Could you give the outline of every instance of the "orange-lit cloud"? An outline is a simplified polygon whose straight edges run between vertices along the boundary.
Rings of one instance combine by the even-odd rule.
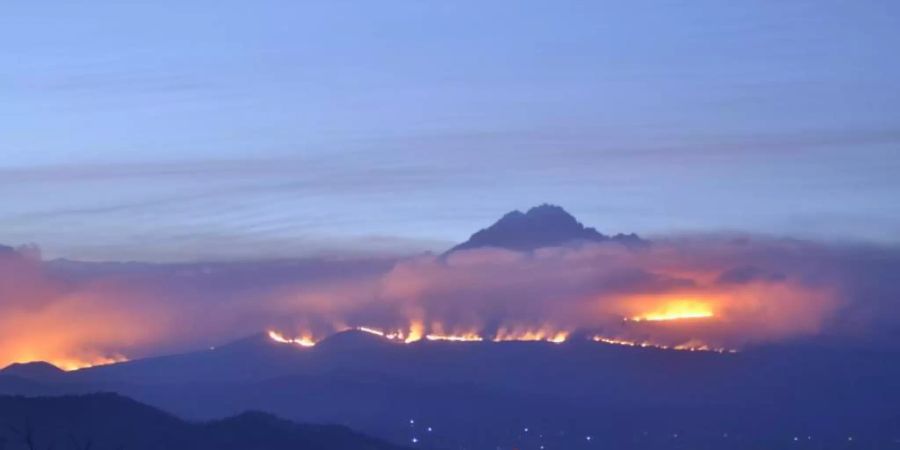
[[[49,361],[62,368],[68,370],[126,360],[125,352],[143,345],[150,345],[159,340],[161,318],[168,312],[153,305],[152,298],[138,293],[127,295],[128,287],[97,281],[76,285],[52,278],[43,272],[40,262],[10,255],[0,255],[3,269],[0,273],[0,285],[3,296],[0,311],[0,365],[38,360]]]
[[[330,261],[326,260],[165,265],[104,265],[48,263],[8,252],[0,255],[0,366],[16,361],[45,360],[70,368],[168,352],[202,348],[263,331],[274,331],[282,341],[308,346],[337,331],[361,327],[405,343],[419,340],[468,341],[534,340],[559,342],[576,339],[677,349],[739,349],[754,344],[820,336],[855,338],[890,328],[895,308],[889,300],[898,291],[889,277],[900,258],[886,249],[869,258],[871,251],[836,249],[821,245],[788,241],[744,241],[720,238],[659,241],[647,249],[632,251],[612,244],[543,249],[530,254],[491,249],[463,251],[446,257],[426,256],[393,261]]]

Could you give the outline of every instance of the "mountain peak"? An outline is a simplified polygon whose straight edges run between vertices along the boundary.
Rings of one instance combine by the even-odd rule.
[[[558,215],[570,217],[574,220],[574,216],[573,216],[560,206],[552,204],[546,203],[530,208],[525,215]]]
[[[9,375],[13,375],[28,379],[45,381],[50,380],[55,380],[65,375],[65,371],[50,363],[42,361],[34,361],[36,362],[18,363],[14,363],[0,370],[0,374]]]
[[[451,249],[448,253],[459,250],[488,247],[502,248],[519,251],[529,251],[544,247],[558,246],[578,242],[616,242],[632,247],[647,243],[634,234],[607,236],[590,227],[586,227],[562,207],[546,203],[528,209],[525,213],[515,210],[504,215],[492,225],[475,233],[465,242]]]

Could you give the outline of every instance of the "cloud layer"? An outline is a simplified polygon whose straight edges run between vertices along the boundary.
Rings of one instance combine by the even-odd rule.
[[[546,248],[529,254],[492,249],[460,251],[445,257],[432,256],[398,259],[270,261],[194,264],[87,263],[40,260],[35,251],[1,249],[0,263],[0,363],[46,359],[68,368],[214,345],[268,329],[319,339],[347,327],[370,326],[416,334],[476,334],[485,337],[565,334],[570,340],[594,336],[672,346],[701,343],[714,347],[737,348],[787,341],[814,340],[834,344],[893,346],[898,329],[900,250],[889,248],[841,246],[754,237],[696,236],[658,241],[648,248],[636,251],[612,244]],[[664,321],[642,320],[674,313],[701,312],[709,317]]]

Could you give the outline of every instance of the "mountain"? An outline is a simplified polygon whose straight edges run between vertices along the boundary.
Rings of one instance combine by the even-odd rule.
[[[635,234],[618,234],[611,236],[605,235],[590,227],[586,227],[559,205],[542,204],[523,213],[517,210],[507,213],[492,225],[475,233],[466,241],[452,248],[448,253],[461,250],[489,247],[501,248],[518,251],[531,251],[539,248],[587,242],[614,242],[634,248],[648,244]]]
[[[14,376],[37,381],[60,381],[64,376],[66,372],[50,363],[40,361],[39,362],[21,363],[14,363],[0,370],[0,375],[5,375]]]
[[[302,425],[283,420],[269,414],[250,412],[225,419],[202,423],[187,422],[169,414],[119,395],[102,393],[77,396],[47,397],[22,397],[0,396],[0,422],[5,425],[0,431],[0,448],[15,450],[33,448],[113,449],[146,450],[163,448],[175,450],[282,449],[333,450],[400,450],[397,446],[357,433],[340,426]]]
[[[297,351],[294,345],[288,345],[275,342],[263,332],[225,345],[189,353],[161,356],[134,360],[116,364],[98,366],[67,373],[69,382],[86,383],[112,383],[127,382],[131,384],[149,385],[168,383],[185,383],[211,381],[232,383],[259,380],[290,373],[298,367],[304,367],[310,352]]]
[[[831,349],[802,346],[778,346],[749,349],[735,354],[662,350],[574,340],[559,344],[544,342],[466,342],[420,341],[408,344],[388,341],[372,334],[347,330],[310,347],[275,342],[262,334],[208,350],[65,372],[63,382],[30,384],[24,378],[0,375],[0,392],[36,394],[115,392],[191,420],[208,420],[258,409],[295,422],[340,424],[400,444],[414,437],[429,448],[540,448],[592,449],[599,445],[614,448],[790,448],[783,436],[808,435],[832,443],[811,448],[843,448],[848,436],[869,440],[872,448],[889,448],[900,421],[900,355],[889,352]],[[553,441],[534,442],[535,436],[520,436],[525,425],[553,431]],[[721,442],[724,434],[742,437],[740,442]],[[680,445],[670,445],[671,434],[678,433]],[[597,436],[593,442],[585,442],[584,435]],[[658,440],[657,445],[635,439]]]

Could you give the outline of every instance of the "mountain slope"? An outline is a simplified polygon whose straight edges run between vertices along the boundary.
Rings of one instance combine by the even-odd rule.
[[[524,213],[516,210],[506,214],[492,225],[475,233],[466,241],[452,248],[448,253],[461,250],[489,247],[501,248],[518,251],[529,251],[544,247],[557,246],[582,242],[613,242],[632,247],[645,245],[646,242],[634,234],[619,234],[612,236],[605,235],[590,227],[586,227],[560,206],[544,204],[533,208]]]
[[[8,450],[27,449],[26,441],[30,435],[37,449],[50,447],[146,450],[163,448],[176,450],[279,449],[335,450],[345,449],[378,450],[394,450],[399,448],[339,426],[300,425],[262,413],[246,413],[223,420],[197,424],[186,422],[156,409],[115,394],[92,394],[81,396],[45,397],[32,398],[0,396],[0,422],[10,426],[0,429],[0,447],[4,441]]]
[[[409,344],[387,342],[373,335],[348,330],[310,348],[272,342],[256,336],[211,350],[105,366],[65,373],[66,382],[34,386],[12,376],[0,377],[0,391],[25,393],[114,391],[188,418],[202,420],[258,409],[303,423],[338,423],[397,442],[409,442],[414,430],[409,421],[435,426],[434,435],[470,448],[490,431],[492,448],[502,444],[510,431],[537,422],[548,429],[567,431],[552,448],[588,449],[588,442],[571,437],[577,429],[599,436],[592,444],[606,443],[613,448],[656,448],[620,446],[635,435],[666,436],[677,430],[684,441],[690,433],[696,448],[782,448],[767,442],[744,440],[745,446],[709,444],[726,433],[778,440],[787,433],[807,433],[841,443],[850,435],[888,442],[900,425],[900,363],[896,353],[786,346],[751,349],[735,354],[675,351],[623,346],[574,340],[560,344],[544,342],[466,342],[421,341]]]

